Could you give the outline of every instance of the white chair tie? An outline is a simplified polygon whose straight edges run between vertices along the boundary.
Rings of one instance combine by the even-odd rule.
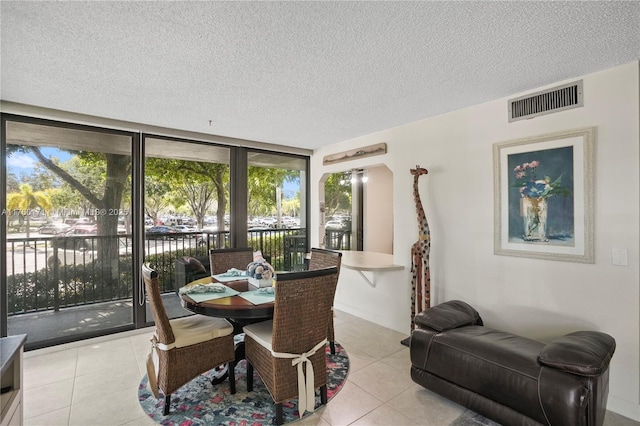
[[[313,412],[315,408],[315,397],[314,374],[312,363],[309,357],[316,353],[320,349],[326,345],[328,339],[324,339],[315,346],[308,352],[301,354],[282,353],[271,351],[272,356],[279,358],[293,358],[292,363],[292,367],[297,365],[298,383],[298,389],[299,395],[298,400],[299,410],[299,416],[301,419],[305,411]],[[303,369],[304,364],[306,367],[306,381]]]
[[[159,361],[159,357],[157,351],[161,348],[158,348],[158,343],[154,336],[151,340],[151,348],[149,354],[148,354],[146,363],[148,379],[148,383],[155,397],[158,398],[158,388],[157,381],[158,383]]]
[[[155,345],[153,345],[157,350],[168,351],[173,349],[177,347],[176,346],[175,342],[167,345],[159,342],[156,342]]]

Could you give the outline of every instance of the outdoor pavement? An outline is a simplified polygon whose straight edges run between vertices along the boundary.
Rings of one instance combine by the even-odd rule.
[[[8,316],[8,335],[27,334],[27,344],[45,340],[63,337],[70,337],[88,332],[97,332],[115,327],[130,325],[133,321],[133,312],[131,299],[66,308],[61,308],[58,312],[48,311]],[[173,318],[187,315],[191,313],[183,308],[176,293],[169,293],[162,296],[169,317]],[[147,304],[147,318],[153,317]]]

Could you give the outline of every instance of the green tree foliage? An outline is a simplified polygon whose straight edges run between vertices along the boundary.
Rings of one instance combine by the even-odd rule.
[[[30,221],[32,210],[38,209],[42,209],[48,214],[52,207],[51,200],[45,192],[41,191],[34,191],[31,185],[27,183],[19,185],[19,192],[9,193],[7,196],[7,210],[19,210],[19,215],[26,218],[26,235],[28,239],[30,235]]]
[[[39,146],[25,145],[8,145],[6,154],[10,155],[14,152],[32,153],[38,160],[42,166],[46,167],[65,183],[87,200],[94,210],[99,235],[117,235],[118,218],[126,188],[130,187],[131,157],[127,155],[95,152],[64,150],[75,156],[80,163],[74,170],[73,166],[69,171],[60,166],[58,159],[45,156]],[[102,259],[118,259],[118,244],[117,237],[111,238],[99,239],[97,249]],[[87,173],[78,173],[81,168]],[[98,181],[92,179],[98,177]]]
[[[213,205],[216,200],[213,196],[215,192],[215,185],[208,182],[185,182],[184,185],[176,189],[182,200],[186,200],[186,203],[196,219],[199,228],[202,228],[204,224],[204,219],[207,213]],[[218,218],[218,224],[224,223],[224,214],[222,217],[222,223],[220,220],[217,211],[216,215]],[[217,230],[223,230],[220,225]],[[226,197],[226,192],[223,196]]]
[[[351,212],[352,193],[351,182],[351,171],[341,172],[331,174],[327,179],[324,186],[325,194],[325,216],[330,217],[339,212]]]
[[[145,164],[145,175],[156,182],[168,185],[173,193],[179,195],[179,200],[173,200],[174,204],[181,200],[188,205],[196,219],[198,227],[202,228],[204,224],[204,217],[214,201],[217,201],[216,212],[218,224],[223,224],[228,202],[228,190],[229,168],[227,164],[156,158],[148,158]]]
[[[158,222],[160,214],[168,207],[170,203],[168,195],[171,190],[169,183],[160,180],[147,174],[145,177],[145,194],[144,198],[145,206],[145,215],[150,218],[151,218],[154,224]]]
[[[63,185],[57,188],[51,188],[44,191],[50,195],[53,206],[53,210],[63,217],[70,215],[73,212],[80,212],[82,204],[87,202],[79,193],[67,185]]]
[[[19,188],[20,182],[17,177],[14,173],[7,172],[6,177],[6,189],[7,193],[15,192],[19,192]]]
[[[104,194],[106,187],[106,178],[105,163],[104,159],[92,153],[86,153],[80,156],[78,152],[69,152],[75,155],[63,164],[60,165],[61,169],[65,171],[77,181],[81,185],[89,190],[92,194]],[[78,216],[82,212],[95,213],[95,207],[99,208],[79,192],[75,186],[65,180],[60,188],[64,195],[61,194],[65,201],[63,213],[72,213],[73,216]],[[111,208],[121,208],[120,204]]]
[[[282,190],[283,182],[293,182],[300,178],[300,174],[298,170],[290,170],[286,169],[248,166],[248,212],[249,216],[262,216],[277,215],[279,223],[282,215],[282,211],[278,211],[277,198],[278,189]]]
[[[55,188],[60,186],[61,182],[57,175],[55,175],[52,171],[38,163],[37,162],[34,166],[32,171],[28,174],[21,176],[21,183],[29,183],[35,191],[44,191],[51,188]],[[51,159],[57,164],[59,164],[58,159]]]
[[[283,215],[295,217],[299,217],[301,206],[300,197],[300,193],[301,192],[297,191],[295,197],[287,200],[284,200],[282,204],[282,211]]]

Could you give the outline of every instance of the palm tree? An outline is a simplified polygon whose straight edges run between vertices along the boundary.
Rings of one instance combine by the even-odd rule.
[[[52,203],[48,195],[42,191],[33,191],[31,184],[24,183],[19,186],[20,192],[7,194],[7,210],[18,210],[22,216],[26,216],[27,225],[26,226],[26,237],[30,238],[30,221],[31,211],[38,208],[42,208],[48,216],[48,212],[52,209]]]

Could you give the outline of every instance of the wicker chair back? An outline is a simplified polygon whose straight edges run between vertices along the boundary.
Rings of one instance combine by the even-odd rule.
[[[311,248],[311,255],[309,263],[309,270],[312,270],[335,266],[338,268],[338,274],[339,276],[342,257],[342,253],[338,251],[331,250],[319,248]]]
[[[311,248],[311,257],[309,263],[309,270],[321,269],[322,268],[334,266],[338,268],[338,275],[339,277],[342,257],[342,252],[319,248]],[[334,318],[333,302],[328,312],[329,318],[327,333],[327,338],[330,344],[331,354],[335,354],[335,334],[333,316]]]
[[[151,338],[152,346],[151,351],[147,359],[149,385],[156,398],[160,389],[164,395],[164,415],[170,414],[171,394],[182,386],[201,374],[223,364],[227,364],[230,383],[230,393],[235,394],[235,377],[233,369],[235,362],[234,342],[230,324],[224,320],[217,318],[209,318],[197,316],[187,317],[169,320],[160,293],[157,272],[146,265],[142,265],[142,273],[147,295],[156,324],[156,334]],[[229,334],[211,338],[207,340],[197,339],[197,343],[178,347],[173,345],[176,341],[176,333],[183,337],[185,330],[192,333],[199,333],[203,328],[207,330],[219,329],[228,327]],[[202,319],[208,320],[203,324]],[[153,360],[157,356],[157,363]]]
[[[215,249],[210,250],[209,256],[210,256],[211,275],[221,274],[227,272],[229,269],[234,268],[242,270],[246,270],[248,264],[253,261],[253,248],[249,247],[245,248]]]
[[[273,322],[270,323],[271,343],[270,348],[258,342],[248,330],[252,327],[259,328],[258,324],[246,326],[245,353],[247,361],[247,390],[251,391],[253,387],[253,368],[257,371],[276,404],[276,425],[283,425],[283,402],[294,397],[307,398],[300,393],[299,380],[297,367],[293,365],[291,355],[307,354],[308,360],[313,367],[313,388],[320,388],[321,404],[327,404],[327,378],[326,357],[324,347],[317,348],[326,338],[329,317],[327,313],[333,301],[337,283],[337,266],[317,270],[296,272],[286,272],[278,274],[275,301]],[[309,401],[303,398],[305,409],[313,411],[313,406],[308,406]]]
[[[273,350],[277,352],[294,353],[304,353],[327,337],[326,333],[329,318],[327,314],[333,303],[337,282],[338,269],[334,266],[317,270],[285,273],[278,274],[274,310],[272,344]]]
[[[143,278],[145,285],[146,293],[148,298],[156,326],[156,331],[158,342],[165,344],[170,344],[175,342],[175,337],[173,333],[165,307],[162,300],[159,285],[157,272],[146,265],[142,265],[142,272]]]

